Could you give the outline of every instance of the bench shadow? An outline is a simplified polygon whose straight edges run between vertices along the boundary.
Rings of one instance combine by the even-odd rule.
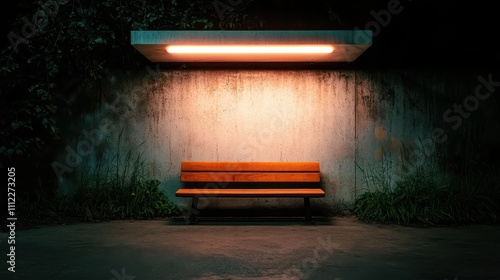
[[[282,225],[332,225],[332,218],[319,212],[312,216],[312,222],[306,221],[304,214],[303,209],[291,208],[277,208],[273,209],[259,208],[239,209],[216,208],[212,209],[203,209],[197,217],[196,223],[193,225],[256,225],[263,226],[267,225],[271,226]],[[189,225],[188,220],[183,216],[175,216],[166,221],[168,225]]]

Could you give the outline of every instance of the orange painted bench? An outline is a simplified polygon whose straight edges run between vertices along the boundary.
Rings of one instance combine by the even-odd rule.
[[[272,188],[256,188],[255,185],[251,188],[242,187],[239,184],[237,188],[181,188],[176,192],[176,196],[181,197],[192,197],[192,208],[197,209],[198,198],[202,196],[209,197],[304,197],[305,215],[306,221],[311,221],[310,197],[325,197],[325,192],[316,183],[320,183],[320,169],[319,162],[199,162],[185,161],[181,163],[181,182],[202,184],[211,182],[226,183],[222,185],[230,186],[230,183],[280,183],[278,184],[272,184]],[[292,187],[287,183],[305,183],[298,187]],[[190,221],[194,222],[195,217],[190,217]]]

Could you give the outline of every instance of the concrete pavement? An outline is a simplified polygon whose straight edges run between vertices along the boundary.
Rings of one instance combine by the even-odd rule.
[[[314,225],[306,225],[299,221],[203,221],[196,225],[187,225],[180,221],[118,221],[89,224],[85,223],[16,231],[15,272],[9,272],[7,238],[9,233],[1,232],[2,268],[0,279],[100,279],[111,280],[190,279],[343,279],[449,279],[500,279],[500,226],[478,225],[455,227],[416,228],[391,225],[366,224],[349,217],[335,217],[330,220],[318,222]]]

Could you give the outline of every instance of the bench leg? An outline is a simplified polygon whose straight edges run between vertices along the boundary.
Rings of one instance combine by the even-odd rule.
[[[312,223],[312,219],[310,206],[310,202],[309,197],[304,197],[305,216],[306,222],[307,223]]]
[[[197,215],[198,211],[197,207],[198,203],[198,196],[193,196],[192,200],[192,204],[191,206],[193,211],[191,211],[189,218],[189,223],[191,224],[195,224],[196,222]]]

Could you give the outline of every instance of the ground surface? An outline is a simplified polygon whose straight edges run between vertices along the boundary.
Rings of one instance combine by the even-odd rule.
[[[67,225],[79,223],[83,222],[83,220],[77,217],[66,215],[62,213],[53,213],[50,212],[37,215],[28,215],[19,217],[16,223],[17,227],[16,228],[21,230],[32,229],[50,226]],[[3,226],[1,230],[6,230]]]
[[[3,261],[0,279],[90,279],[123,280],[158,279],[367,279],[500,279],[500,226],[478,225],[458,227],[445,227],[421,228],[368,224],[362,223],[351,217],[337,217],[319,221],[314,225],[306,225],[300,220],[220,220],[214,221],[202,220],[196,225],[186,225],[182,220],[122,221],[95,223],[77,223],[15,230],[15,274],[8,271],[7,257],[8,251],[7,239],[9,232],[0,232],[0,248]]]

